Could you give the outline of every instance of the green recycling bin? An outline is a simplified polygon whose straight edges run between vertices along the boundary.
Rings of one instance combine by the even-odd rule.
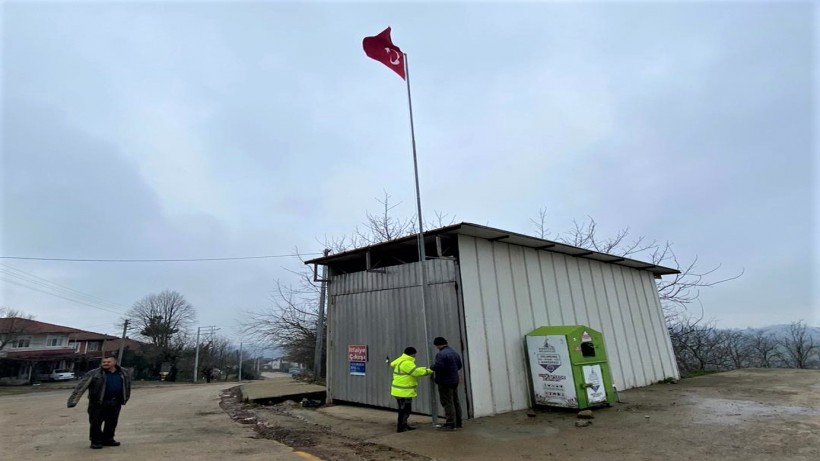
[[[527,353],[533,403],[539,405],[584,409],[590,407],[614,404],[616,396],[607,359],[603,335],[599,332],[583,325],[570,325],[568,326],[546,326],[535,329],[525,336],[525,346]]]

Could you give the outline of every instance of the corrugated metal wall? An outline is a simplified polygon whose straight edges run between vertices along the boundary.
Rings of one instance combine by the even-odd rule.
[[[472,405],[476,417],[528,408],[529,395],[523,339],[526,333],[540,326],[583,324],[603,332],[615,385],[619,390],[648,385],[664,378],[679,376],[652,273],[568,256],[461,235],[459,245],[464,312],[471,375]]]
[[[424,322],[421,312],[421,288],[418,263],[386,267],[383,272],[360,272],[332,276],[329,289],[328,330],[328,389],[333,399],[392,408],[397,405],[390,395],[392,371],[385,363],[386,355],[393,359],[399,356],[405,347],[412,346],[418,350],[416,364],[430,366],[425,352],[429,351],[431,362],[436,351],[431,344],[435,336],[445,336],[453,348],[463,355],[460,345],[462,338],[459,317],[459,300],[457,291],[458,267],[455,260],[427,260],[429,286],[427,312],[431,327],[425,345]],[[356,344],[367,344],[369,356],[365,376],[350,376],[347,347]],[[431,414],[430,397],[431,378],[420,378],[419,398],[414,400],[413,411]],[[462,399],[462,406],[467,410],[466,401]]]

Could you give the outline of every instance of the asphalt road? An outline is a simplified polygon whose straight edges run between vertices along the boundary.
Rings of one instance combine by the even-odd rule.
[[[95,450],[89,448],[86,398],[75,408],[66,408],[66,400],[71,391],[66,389],[44,392],[0,397],[0,443],[3,459],[118,460],[173,460],[177,461],[200,460],[264,460],[268,461],[305,460],[288,447],[271,440],[257,439],[252,429],[238,424],[230,419],[218,405],[220,391],[228,386],[224,383],[192,385],[181,384],[156,387],[134,388],[130,402],[122,409],[116,437],[123,445]]]

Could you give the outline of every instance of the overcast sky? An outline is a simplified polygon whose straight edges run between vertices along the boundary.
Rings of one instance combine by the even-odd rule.
[[[744,273],[741,278],[701,292],[704,315],[727,327],[759,326],[801,320],[820,325],[818,183],[817,77],[817,13],[812,3],[476,3],[423,4],[154,2],[150,3],[4,2],[2,32],[2,256],[95,259],[208,258],[321,252],[324,237],[349,234],[386,190],[399,205],[397,215],[412,216],[415,210],[412,162],[404,81],[362,52],[361,39],[392,25],[394,42],[409,54],[424,211],[522,233],[534,232],[529,220],[545,207],[551,232],[570,231],[574,219],[595,218],[604,236],[628,226],[634,235],[671,243],[684,264],[696,257],[701,270],[720,266],[714,279]],[[233,336],[244,312],[268,308],[275,279],[289,280],[303,265],[295,256],[259,260],[183,263],[94,263],[0,260],[1,304],[33,314],[37,320],[115,334],[121,314],[143,296],[171,288],[196,306],[200,325],[214,325]]]

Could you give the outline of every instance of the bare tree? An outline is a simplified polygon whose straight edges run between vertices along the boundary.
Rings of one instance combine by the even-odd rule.
[[[384,191],[384,197],[381,199],[374,199],[381,204],[381,211],[378,215],[366,211],[366,220],[362,228],[357,227],[354,234],[359,242],[363,242],[367,245],[392,240],[414,233],[416,222],[415,218],[410,218],[404,219],[395,217],[391,212],[402,203],[390,204],[391,195]]]
[[[751,347],[750,336],[742,331],[734,330],[718,330],[716,334],[720,345],[717,353],[720,355],[714,361],[719,363],[724,362],[720,366],[721,369],[734,369],[743,368],[749,366],[754,352]]]
[[[12,344],[23,336],[29,335],[32,325],[31,321],[34,317],[25,314],[21,311],[7,307],[0,307],[0,350],[3,350],[8,344]]]
[[[820,344],[816,344],[812,335],[808,333],[806,323],[803,320],[791,323],[788,331],[780,343],[782,348],[784,357],[790,367],[802,369],[809,368],[813,360],[814,356],[820,349]]]
[[[424,222],[425,233],[427,229],[434,229],[444,227],[451,225],[455,223],[456,216],[453,214],[445,213],[438,211],[434,211],[434,217],[431,219],[425,219]]]
[[[159,368],[162,362],[170,362],[171,368],[167,380],[175,380],[176,361],[190,341],[189,329],[196,319],[196,312],[194,307],[186,301],[182,295],[176,291],[166,290],[160,293],[148,295],[136,303],[126,314],[131,321],[130,328],[153,345],[156,361],[155,372],[159,374]]]
[[[643,252],[652,250],[658,247],[657,242],[646,242],[643,236],[627,241],[631,231],[628,227],[620,230],[613,237],[605,238],[599,236],[597,230],[597,222],[589,216],[586,221],[580,222],[573,220],[574,228],[562,235],[558,235],[558,240],[571,245],[593,250],[604,253],[612,254],[620,256],[627,256]]]
[[[530,222],[534,228],[534,236],[543,239],[547,239],[550,235],[550,231],[546,224],[547,222],[547,210],[545,207],[539,209],[538,216],[534,218],[530,218]]]
[[[276,288],[272,295],[273,306],[268,309],[249,313],[249,320],[245,322],[243,331],[259,343],[266,344],[272,344],[282,348],[287,360],[304,364],[313,363],[316,339],[316,328],[318,320],[318,294],[320,287],[312,281],[311,273],[298,273],[299,281],[296,285],[285,285],[280,281],[276,281]]]
[[[772,335],[759,330],[749,336],[748,342],[748,346],[750,350],[750,363],[751,367],[769,368],[774,366],[774,362],[778,356],[778,340]]]
[[[233,365],[235,354],[234,349],[228,339],[222,336],[214,335],[204,344],[200,353],[202,366],[202,370],[206,370],[210,373],[212,378],[217,379],[221,377],[227,380],[227,375],[226,371]],[[219,369],[221,374],[218,376],[213,373],[214,369]]]
[[[722,369],[724,360],[720,352],[723,338],[718,334],[712,322],[708,322],[700,325],[696,325],[687,339],[685,353],[691,360],[688,364],[694,364],[697,371],[714,371]]]
[[[743,269],[738,275],[717,279],[710,279],[720,268],[720,264],[708,270],[701,270],[697,269],[698,259],[697,255],[689,264],[681,264],[673,250],[671,243],[667,243],[652,248],[651,260],[654,264],[671,266],[681,272],[673,275],[671,280],[658,279],[657,284],[659,296],[667,316],[672,315],[698,299],[701,288],[710,287],[736,279],[743,275]]]
[[[357,226],[351,234],[330,238],[326,235],[324,241],[318,241],[321,245],[335,253],[346,251],[350,249],[392,240],[411,235],[417,232],[417,222],[416,217],[403,219],[395,216],[394,211],[401,203],[391,203],[392,195],[385,191],[383,198],[374,199],[380,204],[380,213],[366,212],[363,225]],[[433,218],[427,218],[423,221],[426,229],[430,229],[444,227],[455,223],[455,215],[435,211]]]
[[[684,374],[694,370],[705,371],[713,364],[712,353],[718,345],[714,338],[714,326],[707,322],[703,322],[703,317],[694,317],[688,314],[679,314],[675,322],[667,323],[670,337],[680,371]]]

